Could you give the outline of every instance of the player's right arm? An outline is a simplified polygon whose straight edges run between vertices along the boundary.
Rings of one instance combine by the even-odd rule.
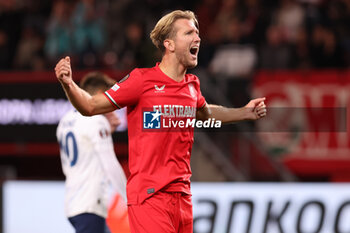
[[[72,104],[82,115],[86,116],[90,116],[98,114],[105,113],[115,110],[115,108],[106,97],[102,93],[92,96],[88,93],[82,89],[73,81],[72,77],[72,73],[70,61],[70,57],[65,57],[58,62],[55,68],[55,73],[57,78],[61,84],[65,92],[67,97]]]

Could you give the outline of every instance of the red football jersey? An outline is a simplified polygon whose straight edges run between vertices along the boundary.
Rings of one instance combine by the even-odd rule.
[[[129,148],[129,163],[130,175],[127,186],[127,195],[129,204],[141,203],[160,189],[168,191],[184,192],[190,194],[190,179],[191,175],[190,158],[193,141],[193,128],[190,123],[194,121],[196,114],[196,110],[205,106],[206,102],[201,93],[199,79],[195,75],[187,74],[181,82],[177,82],[163,73],[157,64],[154,68],[135,69],[127,76],[104,93],[112,104],[118,108],[127,106],[128,122]]]

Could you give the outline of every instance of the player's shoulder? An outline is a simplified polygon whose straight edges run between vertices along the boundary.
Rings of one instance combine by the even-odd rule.
[[[155,72],[156,72],[156,71],[155,67],[151,67],[153,68],[136,68],[129,74],[144,76],[146,76]]]
[[[61,117],[60,122],[60,123],[62,122],[69,121],[77,116],[76,115],[77,110],[73,109],[72,109],[68,111]]]
[[[77,128],[80,128],[82,133],[84,134],[93,135],[98,132],[102,129],[107,129],[110,127],[107,118],[102,115],[96,115],[92,116],[88,116],[90,117],[83,116],[79,119],[79,123],[77,124]]]
[[[155,70],[152,68],[135,68],[128,74],[117,83],[119,84],[129,79],[130,80],[132,80],[134,82],[138,80],[143,80],[148,77],[152,76],[152,74]]]
[[[103,122],[107,121],[105,117],[103,115],[85,116],[84,116],[81,114],[75,109],[69,111],[61,118],[60,123],[68,122],[73,121],[80,125],[89,125],[94,123]]]
[[[101,114],[97,115],[89,116],[88,117],[86,116],[82,116],[82,120],[86,121],[85,122],[93,124],[94,123],[103,123],[108,122],[106,118],[107,117],[105,117]]]
[[[79,116],[77,110],[73,109],[65,113],[61,118],[58,123],[57,130],[57,132],[64,130],[71,129],[71,128],[76,126],[79,121]]]
[[[198,84],[200,83],[199,79],[196,75],[189,73],[188,72],[185,76],[186,81],[189,82],[194,82]]]

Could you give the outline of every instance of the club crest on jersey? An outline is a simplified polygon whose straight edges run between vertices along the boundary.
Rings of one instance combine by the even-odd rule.
[[[158,111],[146,111],[144,112],[143,113],[143,128],[146,129],[160,129],[161,127],[161,116],[162,114]]]
[[[196,97],[196,91],[192,83],[189,83],[188,86],[191,96],[194,98]]]
[[[155,89],[155,93],[164,93],[165,85],[165,84],[159,87],[156,85],[154,85]]]

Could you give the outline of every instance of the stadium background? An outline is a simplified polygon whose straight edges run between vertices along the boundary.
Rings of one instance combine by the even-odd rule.
[[[0,182],[11,180],[60,181],[64,179],[60,166],[58,146],[55,137],[55,129],[60,115],[69,107],[61,88],[55,79],[53,67],[62,56],[71,55],[74,78],[77,82],[87,72],[93,70],[104,71],[117,80],[123,78],[133,67],[151,67],[161,58],[149,39],[148,34],[160,16],[174,9],[191,9],[199,17],[201,42],[198,67],[191,71],[200,77],[202,91],[208,102],[237,107],[244,105],[252,97],[265,96],[273,114],[259,123],[245,123],[224,127],[222,131],[197,132],[192,158],[193,182],[212,182],[226,186],[221,188],[230,201],[236,197],[231,191],[235,189],[247,190],[242,186],[249,184],[257,194],[257,198],[272,183],[277,194],[283,190],[298,193],[305,198],[309,195],[305,187],[314,187],[316,193],[320,184],[334,191],[334,196],[340,195],[345,211],[348,200],[344,194],[350,190],[350,143],[347,125],[350,83],[349,67],[350,61],[350,1],[346,0],[246,0],[198,0],[194,1],[146,0],[99,0],[59,0],[55,1],[33,0],[0,0]],[[127,173],[127,130],[114,133],[116,153]],[[326,219],[318,231],[318,223],[308,226],[311,232],[349,232],[350,226],[345,225],[339,228],[325,226],[337,224]],[[337,209],[338,205],[331,202],[332,196],[318,196],[315,202],[325,203],[326,209]],[[196,232],[214,232],[209,225],[203,224]],[[277,227],[264,232],[282,232],[281,228]],[[331,186],[340,183],[345,185],[343,189]],[[0,230],[4,230],[3,209]],[[212,184],[205,183],[208,191]]]

